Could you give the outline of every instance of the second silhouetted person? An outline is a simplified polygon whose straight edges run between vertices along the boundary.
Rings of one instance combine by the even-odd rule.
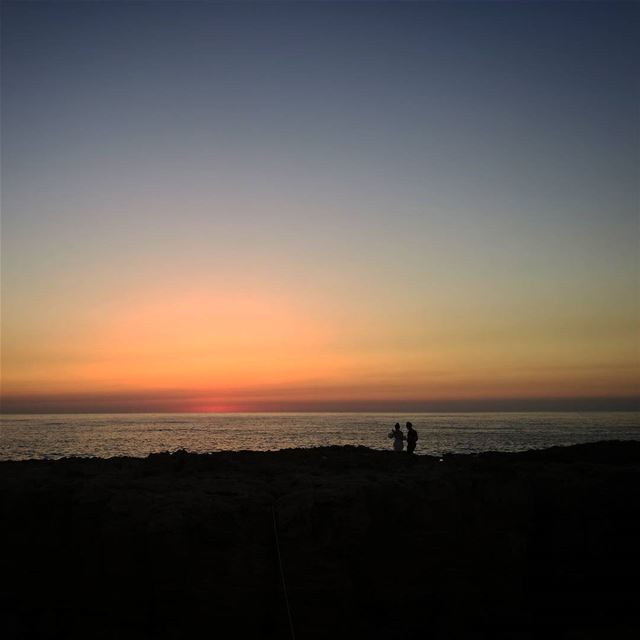
[[[413,427],[411,422],[406,422],[407,432],[406,436],[407,444],[407,451],[410,455],[414,452],[418,439],[418,435],[417,431]]]

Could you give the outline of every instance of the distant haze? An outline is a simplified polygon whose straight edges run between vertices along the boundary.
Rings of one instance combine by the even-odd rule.
[[[640,395],[640,108],[640,6],[635,3],[548,2],[429,3],[2,2],[2,409],[8,412],[175,411],[636,409]]]

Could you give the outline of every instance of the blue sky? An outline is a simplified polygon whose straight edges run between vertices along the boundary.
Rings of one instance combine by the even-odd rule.
[[[304,339],[289,357],[290,367],[273,381],[249,358],[232,376],[240,388],[274,384],[285,405],[288,390],[308,383],[349,393],[354,380],[364,380],[374,398],[382,387],[405,388],[409,398],[513,397],[528,390],[539,395],[628,397],[637,391],[639,93],[639,7],[633,3],[362,3],[8,2],[3,4],[2,97],[3,349],[10,396],[86,390],[87,395],[186,387],[221,394],[222,379],[188,361],[177,363],[184,375],[172,383],[170,366],[161,380],[143,373],[168,357],[161,343],[136,356],[116,351],[107,367],[91,339],[111,331],[100,324],[109,313],[119,317],[150,292],[172,304],[203,305],[203,313],[231,291],[270,298],[277,307],[305,311],[295,326],[323,317],[314,332],[331,362],[304,356]],[[113,372],[130,368],[127,357],[152,358],[133,380]],[[145,329],[128,324],[132,339]],[[542,365],[565,371],[559,379]],[[493,388],[479,382],[497,375]],[[199,290],[183,301],[183,289]],[[213,348],[203,336],[199,349]]]

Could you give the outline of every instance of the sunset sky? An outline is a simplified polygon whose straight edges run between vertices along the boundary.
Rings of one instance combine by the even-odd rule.
[[[2,389],[3,411],[209,411],[632,408],[640,395],[640,109],[640,6],[633,3],[393,3],[5,2],[2,11]]]

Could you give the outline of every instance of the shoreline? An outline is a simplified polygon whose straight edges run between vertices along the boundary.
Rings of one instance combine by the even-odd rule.
[[[640,569],[637,541],[640,536],[640,441],[609,441],[512,453],[447,454],[441,459],[354,447],[329,447],[261,452],[163,453],[141,458],[72,458],[0,462],[0,504],[4,519],[0,540],[4,553],[0,565],[5,584],[0,592],[0,611],[7,638],[175,638],[204,633],[235,637],[290,638],[274,535],[274,513],[294,626],[298,637],[417,638],[541,637],[551,630],[561,637],[629,637],[640,628],[636,579]]]

